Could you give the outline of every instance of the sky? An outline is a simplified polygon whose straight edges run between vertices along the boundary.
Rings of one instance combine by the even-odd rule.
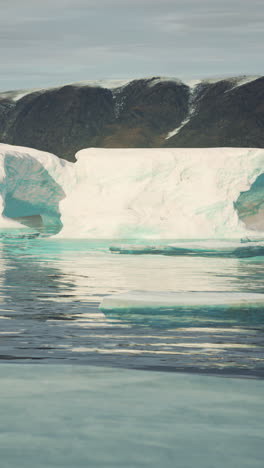
[[[53,86],[85,80],[108,79],[127,79],[155,76],[170,76],[188,79],[242,75],[262,75],[264,59],[264,11],[263,0],[85,0],[0,0],[0,55],[1,61],[0,90],[23,89]]]

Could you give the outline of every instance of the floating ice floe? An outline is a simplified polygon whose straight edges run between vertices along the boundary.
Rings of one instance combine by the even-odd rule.
[[[264,294],[257,293],[213,292],[152,292],[130,291],[132,292],[123,293],[105,297],[100,305],[101,311],[116,310],[158,309],[177,308],[181,308],[224,307],[232,308],[257,307],[264,306]]]
[[[124,244],[110,246],[109,250],[114,254],[135,255],[154,255],[177,256],[188,256],[211,257],[240,258],[245,258],[259,256],[264,256],[264,240],[254,241],[246,240],[238,242],[224,242],[219,241],[217,242],[207,241],[192,243],[194,242],[184,242],[165,245],[141,245],[133,244],[128,245]]]
[[[119,321],[123,321],[127,324],[141,327],[150,326],[159,329],[177,329],[196,328],[201,329],[216,328],[220,331],[223,328],[258,328],[263,325],[264,309],[264,294],[256,293],[214,292],[164,292],[128,291],[130,292],[112,295],[104,298],[100,305],[100,309],[110,320]]]

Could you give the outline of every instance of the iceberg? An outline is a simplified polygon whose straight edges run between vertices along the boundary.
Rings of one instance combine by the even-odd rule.
[[[238,238],[252,235],[250,223],[246,225],[246,216],[240,219],[239,206],[235,205],[242,192],[250,191],[251,186],[264,171],[264,149],[220,148],[190,149],[108,149],[90,148],[78,152],[76,156],[75,172],[76,188],[60,202],[63,228],[59,236],[118,239],[188,239],[211,238]],[[264,201],[264,190],[261,195]]]
[[[263,217],[264,197],[264,149],[245,148],[153,149],[114,149],[92,148],[79,151],[76,156],[77,163],[67,162],[50,153],[22,147],[0,144],[0,188],[2,216],[0,222],[0,227],[15,225],[14,221],[27,217],[40,216],[45,226],[56,225],[57,237],[62,238],[141,239],[229,239],[250,238],[256,234],[263,235],[264,227]]]

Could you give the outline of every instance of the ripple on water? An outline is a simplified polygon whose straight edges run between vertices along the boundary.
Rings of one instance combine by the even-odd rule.
[[[263,258],[228,258],[174,257],[154,255],[129,256],[113,255],[107,250],[112,242],[60,240],[37,237],[2,238],[0,245],[0,360],[77,363],[119,367],[230,373],[248,376],[263,376],[264,364],[263,341],[264,325],[264,312],[262,307],[245,309],[228,307],[224,310],[216,307],[210,310],[202,306],[194,311],[191,307],[163,310],[158,313],[147,310],[124,312],[117,309],[105,312],[98,309],[104,297],[140,290],[146,293],[161,291],[168,293],[204,292],[211,293],[264,293],[263,277],[264,269]]]

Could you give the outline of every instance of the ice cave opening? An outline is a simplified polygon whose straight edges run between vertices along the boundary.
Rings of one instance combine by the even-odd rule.
[[[34,158],[29,156],[21,158],[9,155],[5,158],[4,165],[5,176],[0,186],[1,194],[3,198],[3,202],[4,208],[2,214],[3,216],[19,222],[25,225],[43,232],[58,233],[62,227],[59,205],[60,201],[65,198],[65,194],[62,188],[53,178],[41,163],[41,162]]]
[[[263,173],[257,177],[255,181],[251,186],[249,190],[241,192],[237,200],[234,204],[236,210],[239,218],[244,224],[246,228],[251,230],[258,231],[264,231],[264,173]]]

